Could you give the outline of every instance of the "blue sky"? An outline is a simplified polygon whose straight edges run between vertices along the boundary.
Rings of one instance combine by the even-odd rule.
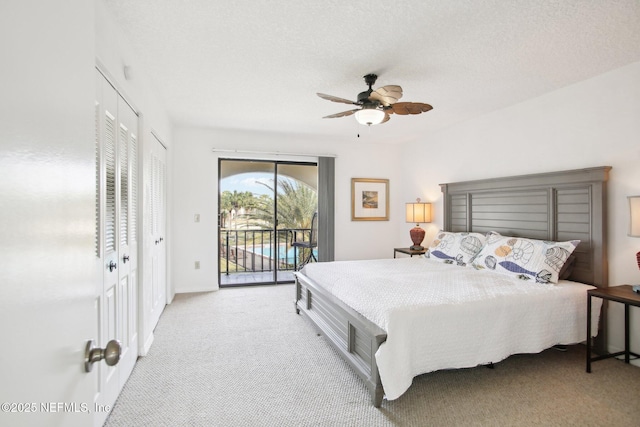
[[[220,185],[221,191],[234,191],[243,192],[248,191],[256,195],[263,194],[267,194],[272,195],[272,192],[266,187],[258,182],[263,182],[273,188],[273,173],[254,172],[252,173],[246,173],[234,175],[221,180]]]

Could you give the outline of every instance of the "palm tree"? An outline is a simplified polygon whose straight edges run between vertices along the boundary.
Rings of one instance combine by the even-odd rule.
[[[288,230],[305,229],[310,230],[312,218],[317,209],[317,193],[314,189],[299,181],[287,178],[278,180],[277,207],[277,228]],[[270,229],[274,229],[274,204],[271,197],[265,197],[259,200],[252,218],[257,223],[261,223],[266,227]],[[278,243],[285,243],[285,247],[288,249],[291,243],[291,237],[295,236],[300,239],[300,235],[285,233],[277,233],[277,239]],[[306,258],[306,249],[298,252],[298,263]],[[262,184],[274,191],[268,184],[262,183]]]
[[[313,215],[317,209],[317,193],[312,188],[297,181],[287,180],[281,180],[279,184],[278,205],[278,225],[285,228],[311,228],[311,220]]]
[[[293,230],[310,229],[312,217],[317,208],[317,194],[314,189],[300,181],[290,178],[278,179],[277,192],[277,229]],[[256,181],[270,190],[269,194],[261,194],[257,196],[250,192],[223,191],[220,200],[220,211],[223,216],[229,216],[234,208],[238,212],[244,207],[243,224],[247,229],[270,230],[276,228],[274,222],[274,209],[275,205],[272,194],[276,194],[273,184]],[[261,245],[273,245],[271,233],[241,234],[237,236],[238,242]],[[286,243],[285,247],[290,248],[291,238],[297,234],[276,232],[276,242],[281,243]],[[236,228],[241,215],[237,215],[235,227],[231,223],[229,228]],[[300,251],[298,255],[301,259],[306,255]],[[298,234],[296,238],[300,239],[302,235]],[[226,224],[226,220],[221,223]]]
[[[277,221],[278,227],[291,229],[302,228],[310,228],[312,215],[317,209],[317,194],[315,190],[303,183],[299,181],[291,179],[280,179],[278,182],[277,205],[278,216]],[[270,228],[273,228],[274,210],[274,203],[270,196],[256,200],[255,212],[251,217],[256,221],[266,225]],[[273,191],[273,188],[267,184],[261,183],[262,184]]]
[[[256,206],[255,196],[250,191],[242,192],[235,190],[232,192],[227,190],[222,192],[220,202],[220,211],[224,219],[231,217],[231,213],[235,208],[236,212],[243,208],[247,213]]]

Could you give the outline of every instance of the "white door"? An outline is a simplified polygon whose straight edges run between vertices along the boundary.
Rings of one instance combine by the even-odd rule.
[[[104,348],[110,340],[118,340],[121,345],[121,360],[115,367],[100,363],[95,367],[97,372],[94,393],[94,403],[96,407],[105,409],[95,412],[94,425],[99,426],[103,424],[119,393],[130,374],[137,357],[137,245],[136,241],[137,183],[137,115],[102,75],[97,71],[96,115],[97,212],[96,230],[97,240],[96,250],[98,269],[102,274],[96,279],[95,307],[98,324],[96,334],[96,346]]]
[[[97,177],[96,190],[98,196],[96,203],[97,214],[96,227],[97,242],[96,249],[99,277],[96,278],[95,303],[97,330],[93,336],[98,347],[104,348],[109,340],[117,339],[116,333],[118,265],[117,226],[118,217],[117,213],[117,119],[118,97],[116,92],[101,74],[97,73],[96,86],[96,155]],[[103,363],[96,363],[93,369],[96,373],[94,395],[94,406],[107,409],[95,414],[95,426],[102,425],[108,414],[108,408],[114,404],[119,392],[119,374],[117,365],[110,367]]]
[[[137,268],[138,264],[137,225],[137,188],[138,116],[122,98],[118,96],[118,163],[119,195],[118,199],[119,229],[119,240],[118,292],[119,300],[117,317],[119,321],[116,335],[122,346],[122,353],[118,368],[120,372],[119,381],[120,389],[124,385],[134,367],[138,354],[137,298],[138,292]]]
[[[154,135],[151,152],[151,208],[149,225],[150,237],[152,242],[151,257],[152,286],[151,303],[151,325],[156,324],[165,306],[167,297],[166,266],[166,183],[167,179],[166,148]]]
[[[44,426],[85,427],[92,423],[91,391],[94,375],[82,370],[85,341],[95,337],[95,322],[93,288],[95,276],[94,225],[94,172],[93,123],[94,77],[87,65],[95,61],[95,20],[93,2],[71,0],[62,2],[0,1],[0,51],[3,57],[0,73],[0,264],[2,271],[0,290],[0,326],[2,341],[0,357],[0,426],[22,427]]]

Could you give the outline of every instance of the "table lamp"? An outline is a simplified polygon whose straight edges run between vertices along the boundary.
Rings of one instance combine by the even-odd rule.
[[[640,237],[640,196],[630,196],[628,197],[630,212],[630,223],[629,236],[634,237]],[[636,259],[639,270],[640,268],[640,251],[636,253]],[[640,293],[640,285],[634,285],[633,290]]]
[[[406,222],[412,223],[416,223],[416,226],[410,230],[410,235],[413,245],[409,248],[412,250],[420,250],[424,249],[421,244],[425,236],[425,230],[419,227],[419,223],[426,223],[431,222],[431,203],[422,203],[418,197],[415,203],[406,203]]]
[[[631,237],[640,237],[640,196],[628,196],[629,205],[630,211],[630,225],[629,234],[627,234]],[[638,263],[638,267],[640,268],[640,251],[636,255]]]

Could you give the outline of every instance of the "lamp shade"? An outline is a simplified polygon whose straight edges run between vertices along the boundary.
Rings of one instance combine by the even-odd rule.
[[[419,227],[419,223],[431,222],[431,203],[422,203],[418,197],[415,203],[406,203],[406,221],[417,224],[410,231],[410,236],[413,244],[409,249],[416,250],[423,250],[421,243],[424,239],[426,231]]]
[[[372,108],[366,108],[361,110],[360,110],[355,113],[355,117],[358,122],[363,125],[375,125],[379,124],[383,121],[385,117],[385,113],[380,110]]]
[[[634,237],[640,237],[640,196],[628,196],[630,211],[630,223],[629,236]]]
[[[406,222],[415,223],[417,224],[422,223],[427,223],[431,222],[431,203],[422,203],[419,198],[416,203],[406,203]]]

